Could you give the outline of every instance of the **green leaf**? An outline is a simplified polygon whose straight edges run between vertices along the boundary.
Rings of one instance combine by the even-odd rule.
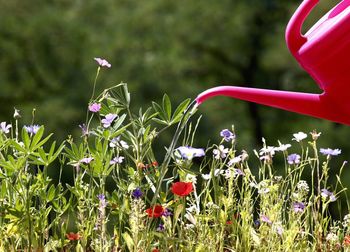
[[[168,125],[168,123],[166,121],[158,119],[159,118],[153,118],[152,120],[157,123],[164,125]]]
[[[11,145],[18,151],[24,153],[26,153],[26,149],[24,148],[18,143],[14,140],[11,139],[10,141],[10,145]]]
[[[126,232],[122,234],[122,236],[127,246],[129,251],[133,251],[134,245],[134,243],[129,233]]]
[[[28,134],[28,133],[24,127],[22,130],[22,140],[24,144],[26,150],[29,150],[30,144],[30,138]]]
[[[187,99],[183,101],[176,109],[172,117],[171,122],[174,123],[178,123],[176,122],[180,121],[181,117],[183,116],[183,112],[185,111],[189,104],[191,100],[189,99]]]
[[[55,191],[56,193],[55,186],[53,185],[51,185],[47,193],[47,201],[49,202],[53,200],[55,196]]]
[[[152,102],[153,109],[157,112],[160,118],[161,119],[162,119],[166,121],[166,115],[163,110],[161,106],[158,104],[154,102]],[[156,119],[155,117],[154,119]]]
[[[174,212],[174,220],[177,220],[179,217],[184,208],[183,204],[179,204],[179,206],[178,204]]]
[[[164,94],[162,102],[164,114],[166,115],[166,120],[169,122],[171,119],[171,102],[167,94]]]
[[[41,126],[34,136],[30,145],[30,150],[33,151],[38,143],[41,139],[43,135],[44,131],[44,126]]]
[[[115,122],[113,128],[115,130],[116,130],[121,126],[124,121],[126,117],[126,114],[124,114],[118,118]]]

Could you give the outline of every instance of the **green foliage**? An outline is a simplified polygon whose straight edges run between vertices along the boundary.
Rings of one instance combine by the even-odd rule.
[[[319,156],[317,141],[321,134],[312,131],[310,142],[304,139],[308,136],[302,132],[293,135],[298,144],[294,149],[298,154],[290,152],[291,145],[279,143],[278,147],[263,145],[259,152],[255,151],[259,163],[257,174],[252,170],[248,162],[249,155],[244,149],[240,155],[236,145],[236,135],[232,131],[229,138],[224,136],[219,143],[208,146],[206,150],[190,147],[194,144],[199,122],[193,127],[189,121],[196,111],[196,107],[186,99],[176,107],[166,94],[160,104],[154,102],[150,108],[132,113],[131,99],[127,84],[122,83],[105,90],[93,100],[102,105],[99,111],[89,112],[80,144],[70,138],[57,147],[56,141],[50,142],[51,134],[46,135],[44,126],[26,126],[21,129],[18,117],[11,131],[2,125],[0,132],[0,238],[0,251],[59,251],[64,250],[87,251],[151,251],[156,248],[167,251],[286,251],[291,250],[304,251],[349,249],[350,225],[349,209],[340,200],[346,189],[340,180],[346,161],[341,167],[334,186],[329,183],[329,174],[333,174],[333,156],[340,154],[339,150],[321,150],[324,157]],[[72,170],[72,184],[55,183],[48,174],[55,161],[60,161],[60,170]],[[163,133],[174,127],[177,128],[159,164],[153,153]],[[331,207],[336,200],[339,205],[338,209],[344,221],[337,220],[331,213]],[[282,157],[284,170],[275,168],[275,161],[278,155]],[[181,136],[183,140],[183,146],[176,149]],[[108,179],[113,181],[113,186],[107,188]],[[304,177],[311,177],[311,182],[304,181]]]

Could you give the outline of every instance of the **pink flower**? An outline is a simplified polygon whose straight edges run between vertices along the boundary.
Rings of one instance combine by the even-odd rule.
[[[107,60],[100,58],[94,58],[94,59],[98,64],[100,67],[105,67],[110,68],[111,66],[111,65]]]
[[[97,103],[92,103],[94,104],[90,104],[88,108],[89,110],[90,111],[95,113],[99,111],[101,108],[101,104]]]

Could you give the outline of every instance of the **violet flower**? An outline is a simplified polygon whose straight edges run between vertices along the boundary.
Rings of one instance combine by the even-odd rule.
[[[40,126],[38,125],[31,125],[27,126],[24,126],[24,129],[28,132],[26,133],[32,134],[36,134],[40,128]]]
[[[220,136],[223,137],[226,142],[228,142],[235,139],[235,135],[229,130],[227,129],[225,129],[220,132]]]
[[[104,194],[100,194],[97,196],[100,202],[99,203],[99,208],[100,210],[106,208],[107,204],[107,202]]]
[[[113,114],[109,113],[110,114],[105,115],[105,119],[102,119],[101,121],[103,125],[104,129],[105,128],[111,127],[110,126],[112,123],[118,116],[117,114]]]
[[[98,63],[98,64],[100,67],[104,67],[111,68],[111,64],[106,60],[105,59],[96,57],[96,58],[93,59]]]
[[[161,223],[160,223],[156,230],[157,231],[159,232],[163,232],[165,229],[164,225]]]
[[[141,189],[139,188],[135,188],[137,189],[133,190],[132,195],[133,198],[138,199],[142,197],[143,195],[143,193]]]
[[[287,158],[288,164],[299,164],[300,162],[300,157],[301,159],[300,155],[296,154],[291,154],[290,156],[289,154]]]
[[[175,149],[178,152],[182,158],[187,160],[191,160],[195,157],[201,157],[205,155],[204,149],[202,148],[195,148],[186,146],[182,146]]]
[[[303,212],[305,208],[305,204],[301,202],[296,202],[294,203],[293,204],[293,210],[295,213],[299,213]]]
[[[272,224],[272,221],[265,215],[260,215],[261,221],[262,221],[268,224]]]
[[[98,112],[98,110],[99,112],[101,108],[101,104],[97,103],[92,103],[94,104],[90,104],[88,107],[89,111],[90,111],[94,113]]]
[[[220,145],[218,148],[213,150],[214,158],[217,159],[224,158],[226,157],[228,152],[229,152],[229,149],[224,147],[223,145]]]
[[[341,154],[341,150],[339,149],[334,149],[326,148],[328,149],[322,148],[320,148],[320,153],[324,155],[332,156],[336,156],[340,154]]]
[[[81,128],[82,132],[82,136],[88,136],[89,134],[89,132],[85,123],[82,124],[78,126]]]
[[[6,134],[9,133],[9,129],[13,126],[10,124],[7,125],[6,122],[1,122],[0,125],[0,132],[2,132]]]
[[[173,215],[171,211],[169,210],[171,209],[165,208],[162,214],[162,216],[167,217],[172,216]]]
[[[116,164],[121,164],[123,162],[124,158],[123,156],[117,156],[119,157],[114,157],[110,162],[111,165]]]
[[[337,199],[333,193],[333,192],[330,191],[324,188],[325,189],[321,189],[321,194],[322,198],[327,199],[329,196],[329,200],[332,202],[336,201]]]
[[[88,164],[93,160],[95,159],[91,157],[87,157],[86,158],[82,158],[82,159],[78,161],[81,163]]]
[[[244,176],[245,175],[243,171],[240,169],[236,169],[235,167],[234,171],[234,175],[237,176]]]

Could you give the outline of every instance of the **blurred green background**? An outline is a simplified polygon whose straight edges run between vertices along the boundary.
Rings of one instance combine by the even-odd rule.
[[[93,57],[104,57],[112,64],[112,68],[101,73],[98,83],[98,91],[122,81],[127,82],[131,91],[134,108],[150,106],[151,101],[159,102],[165,92],[177,103],[188,97],[194,99],[196,95],[208,88],[218,85],[232,85],[309,92],[320,92],[317,85],[298,65],[287,49],[284,38],[285,27],[301,0],[226,0],[176,1],[154,0],[144,1],[124,0],[0,0],[0,121],[11,121],[14,107],[21,110],[23,124],[30,124],[32,108],[36,108],[36,123],[46,125],[47,130],[55,132],[56,138],[63,140],[69,134],[78,137],[80,133],[78,125],[84,122],[87,105],[97,67]],[[238,138],[238,148],[252,149],[261,147],[261,138],[266,137],[268,145],[277,145],[277,139],[286,144],[291,142],[292,134],[302,130],[307,133],[315,129],[322,132],[318,146],[342,149],[343,154],[332,161],[335,171],[350,154],[349,127],[318,119],[228,98],[220,97],[211,100],[201,106],[199,112],[203,117],[198,131],[197,146],[206,145],[208,140],[219,141],[219,131],[234,124]],[[303,27],[305,31],[338,1],[325,0],[320,2]]]

